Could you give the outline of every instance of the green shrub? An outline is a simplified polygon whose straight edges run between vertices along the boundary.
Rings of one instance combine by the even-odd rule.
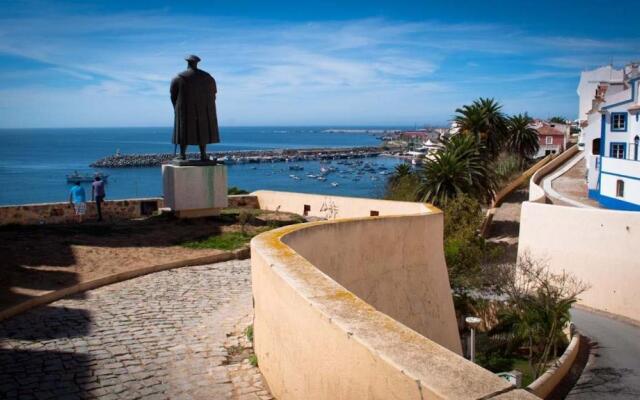
[[[238,217],[238,221],[241,226],[241,232],[243,235],[246,234],[246,225],[251,223],[253,221],[254,217],[253,213],[249,211],[242,209],[239,214]]]
[[[512,179],[522,171],[521,166],[521,162],[518,156],[513,154],[508,154],[502,156],[492,164],[492,168],[496,176],[498,183],[498,187],[503,187],[507,185]]]
[[[515,361],[513,357],[505,356],[498,353],[481,353],[477,355],[476,360],[477,364],[490,371],[495,372],[504,372],[512,370]]]
[[[248,340],[252,343],[253,343],[253,337],[254,339],[253,330],[253,323],[246,328],[245,333]]]
[[[459,195],[448,202],[444,212],[444,251],[449,273],[450,283],[454,292],[459,294],[470,289],[477,288],[483,285],[481,262],[485,257],[485,241],[477,233],[483,218],[480,203],[467,195]]]
[[[419,183],[419,179],[415,172],[400,176],[392,176],[387,184],[384,195],[384,198],[388,200],[405,201],[417,201],[417,195],[416,190]]]
[[[256,355],[254,354],[252,354],[249,358],[249,363],[254,367],[258,367],[258,359]]]
[[[249,192],[247,191],[234,186],[228,188],[228,195],[236,195],[249,194]]]

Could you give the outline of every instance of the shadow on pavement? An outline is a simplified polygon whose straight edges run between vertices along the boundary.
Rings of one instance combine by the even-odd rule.
[[[0,322],[0,339],[27,341],[43,341],[55,339],[80,337],[88,335],[90,331],[91,317],[89,311],[82,309],[77,309],[53,306],[49,306],[41,307],[19,315],[4,321]]]
[[[0,391],[2,398],[13,399],[25,399],[29,398],[76,399],[92,398],[86,390],[86,384],[90,381],[92,373],[89,356],[85,354],[69,352],[47,351],[33,351],[0,349]]]
[[[601,347],[598,342],[592,341],[587,337],[583,337],[583,341],[575,364],[563,380],[547,399],[573,399],[628,398],[632,399],[640,398],[640,392],[628,386],[622,381],[635,374],[633,370],[626,368],[598,367],[589,368],[585,369],[591,357],[592,364],[599,356],[598,351]]]
[[[41,293],[75,285],[79,282],[77,248],[89,249],[90,254],[103,254],[103,260],[108,261],[109,255],[123,248],[158,247],[174,246],[182,242],[220,234],[224,226],[235,223],[235,219],[221,217],[181,220],[167,216],[157,216],[144,219],[103,223],[88,222],[81,224],[22,225],[10,225],[0,226],[0,309],[6,308],[28,300]]]
[[[68,339],[89,336],[91,329],[92,317],[88,310],[49,305],[32,310],[0,322],[0,398],[15,399],[76,399],[93,398],[95,393],[90,393],[87,385],[94,384],[96,379],[92,371],[93,364],[86,341],[73,341]]]

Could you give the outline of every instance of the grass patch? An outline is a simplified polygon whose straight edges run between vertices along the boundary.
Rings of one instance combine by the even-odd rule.
[[[504,356],[496,354],[491,354],[487,355],[482,353],[479,353],[476,359],[477,364],[490,371],[495,373],[504,372],[508,372],[516,369],[522,373],[522,387],[526,387],[534,381],[534,373],[529,364],[527,359],[517,355],[510,355]]]
[[[247,244],[254,235],[248,233],[236,232],[227,232],[219,235],[211,236],[202,240],[192,241],[182,243],[182,246],[193,249],[209,249],[232,250],[242,247]]]
[[[531,384],[534,380],[534,375],[532,370],[529,365],[528,361],[522,358],[514,360],[513,369],[522,372],[522,387],[526,387]]]
[[[254,354],[252,354],[249,358],[249,363],[254,367],[258,367],[258,360],[256,355]]]
[[[246,328],[245,333],[248,340],[252,343],[253,343],[253,323]]]

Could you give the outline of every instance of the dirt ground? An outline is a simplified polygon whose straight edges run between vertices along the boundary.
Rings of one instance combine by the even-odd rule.
[[[201,239],[221,233],[241,230],[235,214],[216,217],[181,220],[166,216],[159,216],[146,219],[108,223],[94,223],[29,226],[0,226],[0,310],[46,292],[63,288],[85,281],[137,268],[221,253],[220,249],[191,249],[178,245],[186,241]],[[277,220],[279,225],[290,223],[291,218],[281,214],[271,216],[262,214],[245,227],[248,232],[254,232],[271,220]]]
[[[528,187],[524,186],[509,194],[502,204],[496,211],[489,231],[488,240],[494,243],[502,245],[505,253],[502,262],[514,262],[517,257],[517,251],[519,232],[521,206],[523,202],[528,200]]]

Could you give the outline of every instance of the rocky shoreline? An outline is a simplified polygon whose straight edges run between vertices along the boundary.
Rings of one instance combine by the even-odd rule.
[[[210,158],[225,164],[300,161],[342,159],[354,158],[375,157],[384,153],[391,154],[391,152],[380,147],[353,147],[351,148],[292,149],[262,150],[243,151],[209,152]],[[172,153],[157,153],[155,154],[116,154],[102,158],[91,164],[91,168],[120,168],[143,167],[154,167],[166,163],[176,157]],[[187,157],[194,160],[199,158],[199,153],[188,153]]]

